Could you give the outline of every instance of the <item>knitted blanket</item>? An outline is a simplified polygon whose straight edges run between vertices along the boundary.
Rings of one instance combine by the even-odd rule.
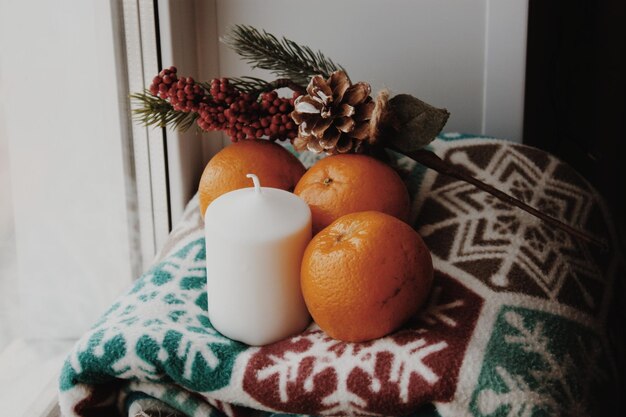
[[[506,205],[470,185],[424,170],[404,157],[397,161],[413,196],[414,224],[431,250],[436,273],[432,292],[424,310],[393,335],[365,343],[346,343],[329,338],[314,323],[302,334],[262,347],[251,347],[228,339],[214,330],[207,316],[206,276],[203,225],[195,197],[160,254],[160,260],[130,287],[77,343],[67,358],[60,381],[60,403],[63,416],[127,415],[132,416],[233,416],[285,414],[324,415],[511,416],[585,416],[618,415],[620,381],[625,313],[618,297],[624,294],[624,270],[609,216],[595,191],[568,166],[540,150],[501,141],[444,134],[431,145],[441,157],[465,168],[474,175],[548,213],[610,242],[610,251],[604,251],[571,238],[519,210]]]

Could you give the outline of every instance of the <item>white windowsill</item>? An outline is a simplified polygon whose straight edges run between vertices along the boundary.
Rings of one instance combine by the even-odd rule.
[[[59,415],[57,401],[58,379],[63,362],[67,353],[75,341],[70,340],[48,341],[29,341],[21,339],[16,339],[0,352],[0,384],[3,388],[0,392],[0,404],[2,404],[2,415],[17,417],[55,417]]]

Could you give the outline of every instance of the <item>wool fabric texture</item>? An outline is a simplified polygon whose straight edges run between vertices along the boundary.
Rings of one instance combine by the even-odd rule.
[[[475,176],[572,225],[610,243],[607,252],[569,236],[469,185],[425,170],[408,158],[398,156],[396,162],[413,198],[413,224],[431,250],[435,271],[434,286],[424,309],[397,332],[367,343],[348,343],[331,339],[314,324],[301,334],[263,347],[250,347],[224,337],[213,328],[207,315],[206,270],[202,220],[194,197],[154,265],[80,339],[69,354],[60,379],[61,414],[67,417],[100,415],[269,416],[276,414],[325,415],[503,416],[587,416],[618,415],[624,357],[624,266],[608,211],[594,189],[571,168],[543,151],[510,142],[455,134],[442,135],[430,145],[439,156],[462,167]],[[304,153],[300,158],[310,166],[316,158]]]

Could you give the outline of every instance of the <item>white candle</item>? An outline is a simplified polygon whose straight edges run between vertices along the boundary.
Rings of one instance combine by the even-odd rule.
[[[247,174],[253,179],[254,187],[236,190],[225,194],[214,200],[208,207],[205,214],[205,228],[207,272],[208,313],[213,326],[221,333],[232,339],[258,346],[274,342],[298,333],[306,327],[310,320],[300,289],[300,270],[303,253],[312,236],[311,227],[311,213],[307,204],[298,196],[283,190],[261,186],[256,175]]]

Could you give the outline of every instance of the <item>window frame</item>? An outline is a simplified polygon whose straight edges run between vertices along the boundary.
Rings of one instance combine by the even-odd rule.
[[[207,161],[226,144],[221,132],[199,134],[194,126],[184,133],[167,128],[144,127],[137,123],[132,123],[132,142],[136,183],[142,265],[144,270],[149,266],[165,243],[173,226],[181,217],[185,206],[197,191],[199,178]],[[125,64],[127,68],[129,92],[143,91],[163,66],[175,65],[180,72],[198,79],[209,79],[217,76],[219,66],[217,49],[218,37],[215,29],[216,1],[130,0],[117,0],[123,3],[123,29],[125,40]]]

